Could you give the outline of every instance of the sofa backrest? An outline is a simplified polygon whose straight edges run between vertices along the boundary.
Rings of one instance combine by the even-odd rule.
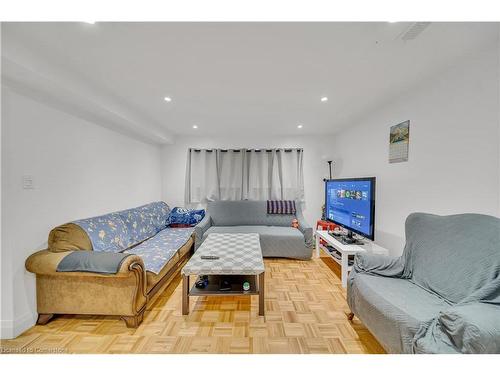
[[[116,212],[95,217],[73,221],[72,223],[77,225],[85,231],[92,244],[92,250],[103,252],[119,252],[132,245],[132,242],[126,225],[118,212]]]
[[[143,241],[153,236],[167,226],[167,220],[171,210],[165,202],[154,202],[142,206],[118,212],[117,213],[121,218],[127,227],[128,235],[130,239],[130,243],[128,247]]]
[[[465,214],[442,216],[420,213],[415,213],[408,216],[406,223],[406,244],[404,252],[405,264],[411,270],[413,282],[430,291],[437,294],[451,302],[456,303],[475,293],[500,277],[500,219],[495,217],[477,214]]]
[[[275,214],[267,214],[267,201],[219,201],[209,202],[207,208],[207,213],[211,217],[213,225],[218,226],[260,225],[271,226],[290,226],[292,221],[296,217],[295,215]],[[301,209],[300,204],[296,204],[297,213]]]
[[[154,202],[149,204],[126,210],[74,221],[54,228],[49,235],[49,250],[56,252],[72,250],[90,250],[108,252],[119,252],[153,236],[166,227],[167,219],[171,210],[165,202]]]

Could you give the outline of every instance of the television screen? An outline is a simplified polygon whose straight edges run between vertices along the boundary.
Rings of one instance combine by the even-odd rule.
[[[375,177],[369,177],[367,178],[339,179],[327,180],[325,184],[326,197],[325,202],[325,212],[327,220],[332,222],[372,240],[374,239],[374,220],[375,198]]]

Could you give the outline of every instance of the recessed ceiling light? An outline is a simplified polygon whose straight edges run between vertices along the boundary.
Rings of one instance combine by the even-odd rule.
[[[95,21],[84,21],[85,23],[90,24],[94,24],[97,22]]]
[[[196,124],[192,126],[194,128],[192,129],[197,129],[198,127]]]
[[[324,96],[320,98],[321,102],[327,102],[328,101],[328,97]]]
[[[301,124],[297,125],[297,128],[301,129],[302,127],[303,129],[303,125]]]
[[[173,100],[169,97],[167,96],[163,98],[165,99],[164,100],[167,102],[171,102]]]

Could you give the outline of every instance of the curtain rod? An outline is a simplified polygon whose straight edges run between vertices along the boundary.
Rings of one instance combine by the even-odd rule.
[[[240,149],[205,149],[189,148],[189,151],[199,152],[203,151],[210,152],[217,151],[226,152],[231,151],[236,152],[240,152],[243,150],[247,152],[263,152],[261,151],[270,152],[274,151],[278,152],[282,151],[286,152],[290,152],[294,151],[303,152],[303,148],[294,148],[272,149],[244,149],[246,148]]]

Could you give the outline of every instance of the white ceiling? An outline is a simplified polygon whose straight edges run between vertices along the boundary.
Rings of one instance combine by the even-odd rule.
[[[424,79],[446,68],[464,56],[484,48],[494,48],[498,35],[498,23],[433,23],[415,40],[404,42],[399,36],[412,24],[408,23],[95,23],[3,23],[2,35],[3,43],[2,52],[11,60],[25,59],[24,65],[31,64],[30,71],[39,73],[43,69],[34,62],[33,56],[39,57],[54,78],[60,71],[67,79],[58,83],[70,87],[73,93],[78,92],[110,114],[120,114],[136,132],[149,131],[153,141],[156,133],[164,144],[170,135],[183,134],[331,134]],[[163,96],[170,96],[173,102],[165,103]],[[325,104],[319,100],[322,96],[330,98]],[[21,46],[28,52],[23,55],[19,52]]]

